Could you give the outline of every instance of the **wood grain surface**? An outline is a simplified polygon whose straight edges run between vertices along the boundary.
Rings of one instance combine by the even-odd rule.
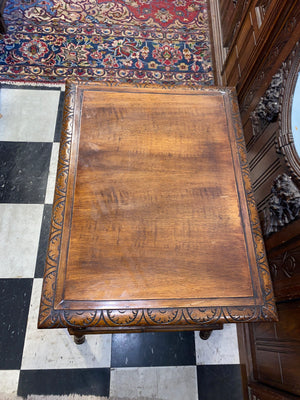
[[[251,281],[239,205],[233,165],[222,96],[205,96],[115,92],[84,92],[77,174],[65,288],[65,299],[92,300],[109,300],[209,298],[218,297],[243,297],[252,295]]]

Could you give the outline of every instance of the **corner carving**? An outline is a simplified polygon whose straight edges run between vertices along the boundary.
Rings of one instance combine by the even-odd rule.
[[[253,135],[258,136],[265,128],[268,124],[277,120],[279,113],[280,108],[279,103],[280,93],[282,89],[283,77],[283,73],[280,69],[273,77],[270,85],[264,95],[260,100],[255,110],[251,114],[251,118],[253,130]]]
[[[271,196],[269,200],[267,208],[264,211],[264,234],[267,236],[279,231],[282,227],[288,224],[300,216],[300,192],[298,188],[292,180],[291,177],[286,174],[282,174],[277,177],[274,182],[271,191]]]

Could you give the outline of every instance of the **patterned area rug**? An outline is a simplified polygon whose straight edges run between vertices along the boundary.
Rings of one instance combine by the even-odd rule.
[[[45,82],[62,83],[68,78],[74,78],[113,81],[136,81],[142,83],[165,83],[169,85],[184,84],[190,86],[201,84],[213,84],[207,8],[206,0],[117,0],[113,1],[101,0],[8,0],[3,14],[9,31],[0,39],[0,80],[5,81]]]

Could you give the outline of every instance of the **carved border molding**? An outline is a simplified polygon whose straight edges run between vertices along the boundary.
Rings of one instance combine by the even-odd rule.
[[[296,46],[282,66],[283,78],[283,90],[281,94],[280,101],[279,126],[279,132],[276,145],[279,152],[284,155],[286,164],[294,178],[296,178],[300,183],[300,158],[296,150],[294,143],[291,125],[291,114],[293,95],[299,71],[300,71],[300,42],[297,42]]]
[[[250,216],[253,240],[256,250],[256,258],[263,299],[263,305],[244,306],[192,308],[136,309],[130,309],[116,310],[112,309],[96,310],[58,310],[54,308],[54,301],[57,283],[58,268],[60,255],[62,234],[64,220],[71,145],[73,129],[75,101],[79,82],[69,82],[66,88],[62,138],[60,147],[58,167],[49,242],[43,286],[39,317],[39,328],[55,328],[66,327],[76,329],[93,329],[97,332],[104,331],[116,331],[122,328],[135,328],[142,330],[159,328],[160,329],[195,329],[212,324],[228,322],[248,322],[260,320],[271,321],[277,320],[272,285],[257,211],[251,186],[244,139],[241,124],[238,104],[235,96],[231,90],[226,88],[222,89],[221,93],[228,98],[230,104],[244,185],[248,206],[248,212]],[[211,91],[209,87],[200,87],[196,90],[200,92]],[[89,84],[87,83],[80,83],[81,88]],[[103,83],[108,86],[117,86],[110,83]],[[142,87],[146,85],[135,85]]]

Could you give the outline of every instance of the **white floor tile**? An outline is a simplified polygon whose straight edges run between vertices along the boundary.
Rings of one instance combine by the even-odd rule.
[[[17,392],[19,376],[20,371],[18,370],[0,370],[0,396],[1,398],[1,393],[6,394],[17,394]]]
[[[93,335],[87,336],[84,344],[80,345],[75,344],[73,338],[68,333],[66,329],[49,329],[38,330],[37,327],[38,314],[42,284],[42,279],[35,279],[33,285],[32,295],[25,340],[22,363],[21,369],[49,369],[82,368],[89,368],[110,367],[111,347],[111,335]]]
[[[59,90],[40,90],[8,89],[2,88],[0,94],[1,98],[0,107],[0,112],[2,116],[0,119],[0,141],[18,141],[41,142],[53,142],[54,136],[60,92]]]
[[[43,210],[43,204],[2,204],[0,206],[0,278],[32,278],[34,275],[39,239]]]
[[[196,361],[197,365],[207,365],[212,364],[216,365],[221,364],[240,364],[239,356],[236,326],[235,324],[224,324],[223,330],[214,330],[208,340],[202,340],[199,336],[199,332],[195,332],[196,357]]]
[[[47,186],[46,194],[45,199],[45,204],[52,204],[54,195],[56,177],[59,148],[60,144],[58,143],[53,143],[49,170]]]
[[[119,368],[111,370],[110,396],[115,397],[134,399],[141,397],[158,400],[180,400],[185,399],[194,400],[198,399],[197,388],[197,372],[195,366],[178,366],[176,367],[155,367],[133,368]]]

